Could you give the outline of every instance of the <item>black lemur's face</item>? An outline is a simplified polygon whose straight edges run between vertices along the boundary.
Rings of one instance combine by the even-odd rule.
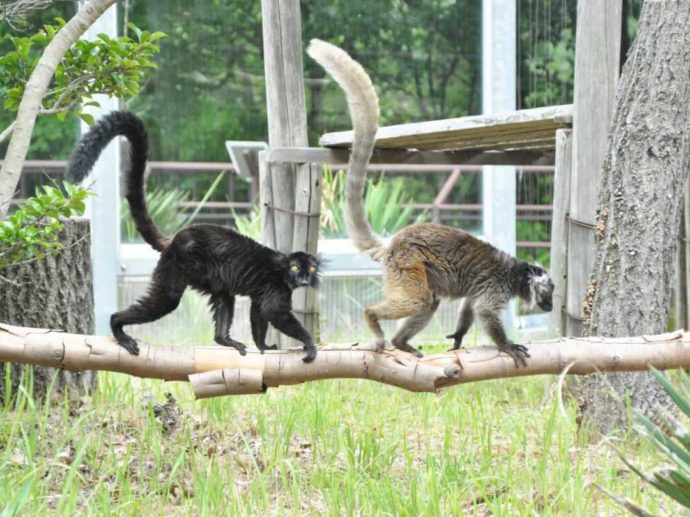
[[[287,256],[288,267],[287,274],[287,282],[291,289],[293,289],[304,286],[309,286],[314,288],[318,287],[320,281],[319,276],[321,265],[321,260],[316,256],[303,252],[294,252]]]
[[[546,270],[538,266],[530,265],[530,289],[531,301],[537,305],[541,309],[547,312],[552,310],[553,306],[552,295],[553,295],[554,285]]]

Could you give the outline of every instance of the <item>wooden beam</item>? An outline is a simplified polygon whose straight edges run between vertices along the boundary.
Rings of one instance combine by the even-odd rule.
[[[550,274],[555,285],[553,296],[553,310],[550,316],[550,330],[557,336],[563,335],[564,330],[563,319],[563,314],[566,304],[566,286],[568,231],[569,227],[568,223],[572,158],[572,130],[557,130],[556,135],[556,159],[554,177],[553,211],[551,237]]]
[[[555,130],[569,127],[573,111],[573,105],[562,105],[486,115],[480,115],[441,120],[380,127],[376,137],[376,148],[456,149],[471,149],[475,148],[488,149],[521,149],[533,142],[532,147],[553,148]],[[352,131],[325,133],[319,140],[320,145],[328,147],[349,147],[352,142]]]
[[[553,152],[538,150],[504,151],[422,151],[379,149],[375,149],[370,163],[376,164],[465,165],[551,165],[555,162]],[[266,159],[268,163],[315,163],[346,164],[349,157],[350,151],[346,149],[328,148],[293,147],[272,147],[267,150]]]

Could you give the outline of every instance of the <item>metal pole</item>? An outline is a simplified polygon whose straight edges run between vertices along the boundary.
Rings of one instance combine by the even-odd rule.
[[[120,205],[119,192],[120,153],[118,140],[114,140],[102,153],[94,168],[91,176],[96,196],[90,200],[87,206],[87,215],[91,221],[91,251],[95,313],[95,333],[101,335],[109,333],[109,319],[111,314],[117,310],[117,298],[119,262],[120,228],[119,211]],[[104,33],[111,37],[117,37],[117,6],[113,5],[85,32],[84,39],[94,40],[98,34]],[[118,100],[104,95],[97,95],[93,98],[100,103],[100,108],[89,108],[89,112],[97,119],[109,112],[118,109]],[[85,132],[89,127],[83,122],[80,129]]]

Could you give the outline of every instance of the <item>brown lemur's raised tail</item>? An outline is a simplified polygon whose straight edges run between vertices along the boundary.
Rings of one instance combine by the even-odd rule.
[[[325,69],[345,92],[354,132],[352,149],[348,164],[348,171],[345,188],[345,221],[348,234],[358,249],[362,251],[367,251],[376,259],[380,259],[385,246],[379,237],[375,235],[366,217],[363,199],[367,167],[373,151],[375,136],[378,126],[379,111],[378,98],[371,81],[365,70],[342,49],[318,39],[312,39],[307,50],[308,54]]]
[[[147,243],[159,252],[165,249],[170,242],[161,231],[156,227],[149,214],[146,203],[144,186],[145,172],[148,153],[148,137],[143,121],[133,113],[126,111],[114,111],[102,118],[81,137],[68,161],[67,170],[67,180],[76,183],[81,183],[91,170],[102,151],[115,137],[120,135],[126,137],[130,144],[129,164],[124,172],[125,178],[126,198],[137,229]]]

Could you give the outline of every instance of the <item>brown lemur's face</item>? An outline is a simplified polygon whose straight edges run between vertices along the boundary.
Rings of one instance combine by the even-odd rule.
[[[322,262],[318,257],[304,252],[294,252],[288,256],[287,282],[292,290],[298,287],[307,286],[315,288],[319,286],[320,280],[319,276]]]
[[[541,309],[547,312],[551,311],[553,307],[553,302],[552,298],[553,294],[554,286],[553,282],[547,272],[547,271],[540,267],[532,265],[530,268],[530,280],[529,278],[531,301],[534,303]]]

